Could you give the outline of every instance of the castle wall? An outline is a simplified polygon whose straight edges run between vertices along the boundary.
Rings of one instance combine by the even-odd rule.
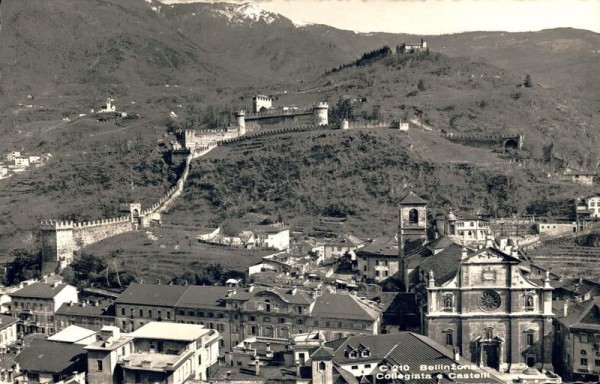
[[[82,223],[82,225],[76,225],[73,230],[72,235],[75,248],[74,250],[79,250],[87,246],[100,241],[106,238],[133,231],[134,227],[128,217],[106,220],[89,223]]]
[[[441,136],[450,141],[469,146],[489,148],[500,148],[504,149],[504,147],[508,141],[513,141],[516,143],[517,149],[521,149],[523,144],[523,137],[520,135],[512,137],[508,137],[499,135],[488,135],[466,134],[458,134],[443,132],[442,131]]]

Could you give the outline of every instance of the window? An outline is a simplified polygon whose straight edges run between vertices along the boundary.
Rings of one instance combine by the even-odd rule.
[[[200,355],[198,355],[198,365],[201,365],[202,363],[202,356]]]
[[[251,329],[251,333],[252,335],[256,335],[257,333],[257,328],[256,326],[252,326]]]
[[[338,323],[338,328],[343,328],[343,326],[342,322],[338,322],[337,325]]]
[[[281,317],[280,319],[279,317],[279,323],[285,323],[286,322],[285,318]]]
[[[417,210],[417,209],[412,208],[414,209],[409,210],[408,216],[408,220],[409,224],[417,224],[419,220],[419,214]]]
[[[598,359],[596,359],[595,362],[595,367],[598,367],[596,368],[600,367],[600,360]]]
[[[301,325],[305,322],[302,321],[304,320],[300,318],[298,319],[297,319],[296,323],[300,325]]]
[[[453,346],[454,345],[453,340],[453,332],[451,331],[447,332],[445,332],[445,345],[449,346]]]
[[[125,316],[125,308],[121,308],[121,315],[124,316]]]
[[[330,327],[331,326],[331,322],[330,321],[326,321],[325,324],[326,327]]]
[[[319,321],[318,320],[314,320],[313,325],[315,326],[319,326]]]
[[[271,318],[270,320],[270,317],[264,317],[263,320],[265,322],[270,322]]]
[[[588,336],[587,334],[583,334],[578,338],[580,338],[580,342],[583,343],[588,343]]]
[[[365,271],[366,273],[367,269],[367,266],[365,266],[367,265],[363,266],[363,271]]]
[[[272,308],[271,305],[271,301],[269,299],[265,299],[264,304],[264,310],[267,312],[271,312]]]
[[[371,366],[371,364],[366,364],[365,363],[364,368],[370,368]]]
[[[320,361],[318,364],[318,370],[322,372],[325,371],[326,367],[326,363],[324,361]]]
[[[169,311],[166,312],[167,318],[167,319],[171,319],[171,312]]]
[[[526,336],[526,345],[529,346],[533,346],[534,342],[534,333],[527,333]]]
[[[97,360],[97,370],[98,372],[103,371],[103,361],[101,360]]]
[[[303,312],[303,307],[301,306],[297,306],[297,310],[299,314],[302,314]]]
[[[352,366],[351,367],[352,370],[357,370],[358,369],[358,365],[354,365]]]
[[[484,330],[485,338],[485,339],[489,339],[488,340],[493,338],[493,328],[489,327],[491,328],[487,328]]]
[[[251,321],[256,321],[256,317],[252,315],[249,317],[250,322]]]
[[[153,310],[149,309],[147,311],[148,318],[152,318],[152,311]]]
[[[580,361],[580,365],[583,366],[587,366],[588,362],[587,358],[581,358]]]
[[[143,309],[139,309],[139,317],[143,317]]]
[[[470,227],[474,227],[475,225],[475,223],[474,222],[470,222]]]

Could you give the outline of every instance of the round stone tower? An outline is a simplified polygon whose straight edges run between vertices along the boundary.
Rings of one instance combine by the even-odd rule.
[[[319,102],[314,105],[313,112],[314,120],[314,124],[320,126],[324,125],[328,125],[328,103],[326,102]]]
[[[245,134],[245,111],[243,110],[241,110],[236,113],[236,119],[238,128],[238,132],[240,136]]]

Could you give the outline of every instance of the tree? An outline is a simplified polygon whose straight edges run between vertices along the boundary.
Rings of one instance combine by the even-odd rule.
[[[7,285],[12,285],[28,279],[40,277],[41,273],[40,252],[31,252],[26,249],[18,248],[20,249],[14,249],[9,252],[10,257],[14,259],[7,264],[6,271],[4,278],[4,283]]]
[[[531,76],[528,74],[526,74],[525,79],[523,85],[528,88],[532,88],[533,86],[533,84]]]

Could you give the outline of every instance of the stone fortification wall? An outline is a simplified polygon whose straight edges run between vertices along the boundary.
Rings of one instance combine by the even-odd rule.
[[[315,126],[317,125],[308,125],[304,126],[289,127],[265,131],[254,132],[232,139],[223,140],[217,143],[219,145],[226,145],[236,143],[240,141],[246,140],[259,137],[264,137],[296,132],[304,132],[322,130],[334,129],[334,127],[329,125]]]
[[[197,148],[201,148],[213,145],[220,141],[235,138],[239,136],[239,132],[237,129],[233,130],[227,130],[189,130],[179,131],[178,133],[183,139],[183,146],[192,151]]]
[[[280,117],[290,117],[308,115],[313,115],[313,108],[303,108],[301,109],[290,109],[284,110],[280,109],[276,109],[255,113],[248,113],[244,116],[246,121],[250,120],[254,120],[269,119]]]
[[[109,237],[128,232],[134,230],[134,226],[129,217],[122,217],[89,222],[57,221],[50,220],[41,222],[42,244],[42,256],[44,261],[59,261],[62,266],[68,265],[72,260],[73,256],[73,252],[80,250],[84,247]]]
[[[463,145],[481,147],[490,148],[513,149],[522,149],[523,143],[523,135],[510,136],[494,135],[464,134],[456,134],[442,131],[440,135],[446,139]]]
[[[347,129],[351,129],[372,128],[392,128],[394,127],[392,123],[382,122],[371,123],[367,122],[348,122]],[[398,128],[397,123],[395,128]]]

